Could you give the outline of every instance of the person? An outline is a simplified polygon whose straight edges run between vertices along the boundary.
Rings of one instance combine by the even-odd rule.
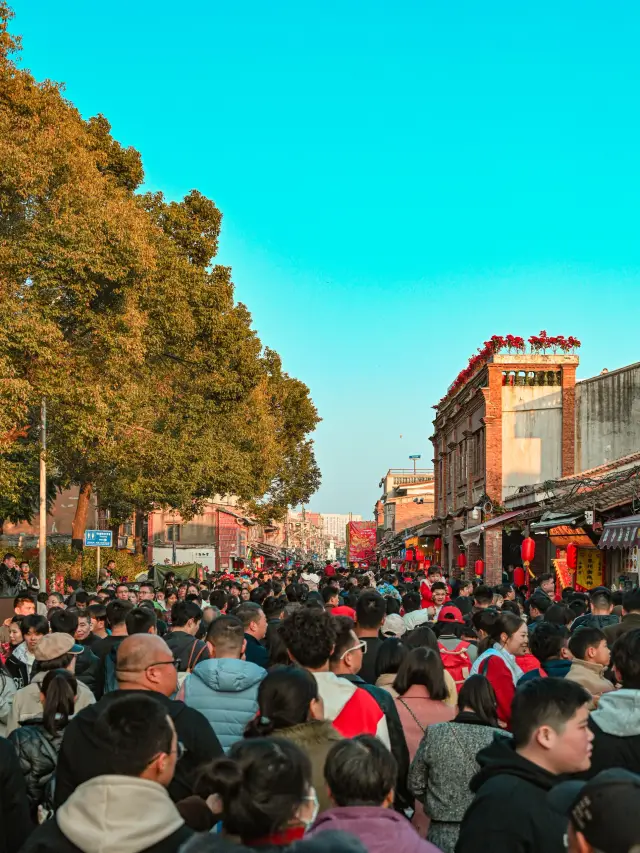
[[[555,597],[555,575],[551,573],[543,573],[538,578],[538,585],[533,592],[531,597],[534,599],[539,598],[553,602]]]
[[[388,638],[381,644],[376,661],[376,680],[375,685],[388,691],[394,699],[398,696],[393,687],[393,683],[402,662],[406,656],[408,650],[405,644],[399,638]]]
[[[432,724],[427,728],[411,764],[408,781],[409,790],[418,802],[423,804],[424,812],[430,819],[427,839],[445,853],[454,853],[463,817],[473,798],[469,788],[470,780],[480,769],[476,759],[477,752],[491,744],[496,735],[509,736],[499,728],[495,693],[488,680],[483,675],[472,675],[464,683],[459,694],[458,714],[449,722]]]
[[[531,653],[539,662],[547,676],[565,678],[572,666],[572,656],[568,646],[570,634],[567,628],[562,625],[551,623],[545,621],[537,626],[536,630],[529,636],[529,645]],[[526,674],[527,678],[536,676],[535,669]]]
[[[318,683],[319,693],[324,705],[325,718],[332,721],[336,729],[346,738],[362,733],[376,734],[390,748],[389,732],[385,715],[376,701],[367,691],[330,671],[330,660],[335,648],[337,637],[336,618],[322,608],[300,608],[289,614],[284,620],[279,630],[291,660],[311,673]],[[364,653],[367,642],[354,637],[353,646],[341,653],[345,656],[360,650]]]
[[[0,853],[17,853],[22,850],[27,838],[34,828],[30,817],[26,784],[15,750],[6,738],[0,736]]]
[[[246,643],[245,656],[247,661],[267,669],[269,665],[269,655],[263,643],[267,632],[268,623],[265,614],[260,605],[250,601],[242,602],[235,610],[234,614],[243,624]]]
[[[125,621],[128,636],[143,633],[147,633],[158,634],[158,627],[157,629],[158,622],[156,612],[151,602],[144,606],[134,607],[127,615]]]
[[[523,620],[508,612],[499,614],[495,620],[487,626],[488,635],[479,648],[481,653],[472,666],[471,674],[483,674],[488,678],[497,696],[498,718],[501,725],[508,728],[510,723],[512,703],[517,684],[524,674],[517,662],[518,655],[525,655],[528,650],[529,636],[526,625]]]
[[[404,611],[403,620],[408,631],[412,630],[419,625],[427,623],[430,617],[427,609],[422,609],[421,598],[418,592],[411,590],[404,595],[402,599],[402,604]]]
[[[569,781],[555,786],[548,796],[550,807],[569,820],[566,845],[569,853],[628,853],[640,848],[640,811],[637,806],[640,801],[640,776],[618,768],[601,771],[589,782]]]
[[[35,650],[35,659],[38,665],[38,670],[34,675],[30,683],[16,692],[7,724],[8,735],[27,719],[40,715],[42,711],[40,696],[42,683],[48,672],[58,669],[65,669],[75,674],[76,659],[83,649],[77,644],[71,635],[60,633],[51,633],[42,637]],[[75,703],[75,713],[95,703],[95,698],[90,689],[78,681],[77,696]]]
[[[108,636],[107,627],[107,623],[106,606],[101,603],[95,603],[88,606],[87,611],[90,621],[90,629],[91,633],[89,636],[93,638],[91,642],[85,644],[91,647],[96,644],[100,640]]]
[[[596,710],[591,713],[590,725],[594,735],[592,763],[588,774],[592,776],[609,767],[621,767],[635,773],[640,773],[640,629],[624,632],[616,641],[611,651],[611,663],[617,682],[621,684],[621,689],[608,692],[601,696]]]
[[[464,617],[470,616],[473,610],[473,581],[462,579],[458,589],[458,596],[451,601],[452,605],[458,608]]]
[[[459,691],[465,679],[469,676],[471,667],[477,656],[477,646],[463,638],[468,630],[460,610],[452,605],[446,605],[440,609],[434,631],[438,640],[438,649],[441,655],[445,668],[451,675],[455,683],[457,692]]]
[[[73,713],[77,694],[77,680],[73,673],[65,669],[57,669],[47,672],[40,686],[41,714],[25,720],[10,734],[9,739],[16,751],[20,764],[21,771],[26,780],[31,816],[34,823],[38,823],[38,806],[44,807],[46,812],[52,808],[52,795],[47,789],[52,781],[57,762],[57,758],[64,731]]]
[[[76,615],[78,620],[78,624],[74,636],[77,642],[84,646],[86,648],[90,648],[93,643],[97,641],[98,638],[91,633],[91,616],[87,609],[77,611]]]
[[[397,776],[397,767],[393,756],[377,738],[369,735],[360,735],[352,739],[346,739],[334,745],[329,753],[325,767],[325,779],[334,807],[319,815],[308,833],[311,838],[330,830],[340,830],[359,838],[369,853],[387,853],[391,850],[397,850],[403,853],[438,853],[434,846],[421,838],[404,816],[393,809],[395,783]]]
[[[40,589],[39,579],[35,574],[31,572],[29,562],[27,561],[21,561],[19,565],[19,575],[20,573],[19,587],[21,591],[33,590],[37,593]]]
[[[96,698],[100,698],[99,687],[99,677],[100,661],[90,648],[81,644],[75,637],[79,624],[79,613],[69,608],[65,610],[57,610],[51,615],[50,622],[51,632],[72,635],[76,643],[82,650],[76,657],[74,673],[78,680],[90,690]]]
[[[421,597],[421,605],[423,609],[433,607],[432,588],[434,583],[439,583],[444,580],[442,568],[436,565],[432,565],[427,569],[427,578],[421,581],[419,589]]]
[[[4,664],[0,663],[0,737],[5,737],[8,722],[17,688],[13,678]]]
[[[316,818],[318,806],[317,796],[312,784],[312,773],[309,758],[299,747],[287,739],[274,737],[262,737],[240,740],[233,744],[227,757],[216,760],[203,769],[199,784],[200,795],[208,801],[221,824],[223,835],[239,838],[243,845],[268,851],[282,848],[302,839],[307,829]]]
[[[216,733],[224,750],[227,751],[236,740],[240,739],[249,720],[254,717],[258,708],[258,689],[266,674],[266,669],[242,658],[246,648],[243,624],[236,616],[219,616],[211,623],[207,635],[208,655],[196,665],[191,674],[186,677],[177,696],[188,706],[202,713]]]
[[[603,694],[614,690],[614,685],[602,674],[609,665],[611,655],[604,632],[598,628],[592,627],[584,627],[572,634],[569,643],[569,650],[572,656],[571,667],[565,677],[582,685],[592,696],[596,700]],[[591,710],[595,707],[594,701]]]
[[[301,582],[307,585],[310,591],[317,591],[320,580],[320,576],[313,571],[313,564],[308,564],[300,575]]]
[[[46,607],[48,611],[55,608],[65,609],[64,597],[62,594],[56,591],[51,591],[48,595],[46,602]]]
[[[622,620],[618,623],[604,628],[604,632],[609,645],[613,646],[614,643],[620,636],[628,631],[640,629],[640,588],[636,588],[624,593],[622,599]]]
[[[245,732],[245,738],[273,736],[286,739],[297,745],[309,758],[311,765],[313,787],[317,793],[320,813],[330,808],[331,804],[324,782],[324,768],[330,748],[342,738],[330,721],[324,719],[324,709],[315,678],[303,668],[290,666],[273,668],[262,681],[258,690],[258,712],[248,723]]]
[[[542,623],[548,610],[552,607],[553,603],[547,596],[537,595],[539,596],[533,596],[529,599],[528,604],[529,612],[528,631],[531,633],[536,630],[537,626]]]
[[[116,587],[115,593],[116,599],[125,602],[130,602],[129,595],[130,590],[126,583],[119,583]]]
[[[590,602],[591,612],[577,618],[573,622],[571,626],[571,631],[574,632],[582,627],[594,627],[602,629],[617,625],[620,621],[619,616],[613,613],[613,600],[611,591],[604,587],[599,587],[591,591],[589,598]]]
[[[99,658],[98,692],[100,696],[117,688],[117,682],[115,667],[118,647],[127,636],[126,617],[133,607],[127,599],[117,598],[106,604],[106,612],[107,622],[111,633],[92,646],[92,652]]]
[[[437,621],[440,612],[448,598],[448,594],[447,585],[443,582],[434,582],[431,587],[432,606],[431,604],[428,609],[431,621]]]
[[[4,555],[2,563],[0,563],[0,597],[9,597],[14,596],[18,593],[20,586],[20,574],[16,567],[16,556],[10,552]]]
[[[14,681],[15,688],[19,689],[27,684],[30,679],[30,668],[27,657],[28,653],[27,647],[22,630],[21,619],[16,616],[8,627],[9,642],[3,645],[4,662],[6,670]]]
[[[481,584],[474,590],[473,597],[473,602],[472,613],[474,614],[492,607],[494,595],[493,590],[488,585]]]
[[[497,853],[530,852],[563,853],[566,822],[549,807],[546,794],[567,774],[581,773],[589,768],[593,735],[588,724],[590,695],[579,685],[566,679],[538,678],[523,684],[515,693],[511,717],[512,738],[498,737],[476,756],[481,771],[472,778],[470,787],[475,796],[462,821],[455,853],[476,853],[487,850]]]
[[[24,664],[24,670],[26,677],[22,686],[26,686],[30,681],[32,676],[35,659],[35,651],[41,639],[49,633],[49,624],[46,618],[37,614],[33,614],[28,616],[24,616],[20,622],[20,627],[24,640],[24,646],[21,650],[16,649],[14,656],[16,660]]]
[[[200,661],[207,660],[209,656],[209,650],[206,642],[195,638],[202,618],[202,609],[193,601],[182,601],[173,605],[171,613],[171,630],[166,638],[167,644],[173,653],[175,658],[179,663],[179,673],[190,673]]]
[[[184,751],[178,761],[175,775],[169,785],[169,795],[176,802],[194,793],[196,778],[200,765],[223,753],[218,739],[205,718],[197,710],[187,707],[183,702],[171,699],[177,689],[177,671],[175,659],[163,639],[153,634],[139,634],[124,639],[117,651],[117,665],[118,689],[104,695],[98,703],[76,714],[67,727],[59,755],[54,801],[56,808],[65,802],[76,788],[96,776],[117,772],[111,753],[98,734],[96,724],[102,712],[114,702],[125,696],[143,693],[156,701],[173,722]]]
[[[57,811],[54,818],[45,822],[33,832],[21,853],[93,853],[106,849],[139,853],[176,853],[192,835],[166,791],[174,776],[180,748],[177,735],[171,718],[163,707],[150,696],[142,694],[131,694],[112,701],[95,720],[95,735],[112,757],[109,774],[94,776],[83,782]]]
[[[363,680],[370,684],[375,684],[375,667],[377,654],[383,640],[380,636],[381,627],[386,617],[386,606],[385,599],[376,590],[365,590],[359,597],[356,604],[356,633],[359,639],[367,641],[364,653],[362,666],[360,674]]]

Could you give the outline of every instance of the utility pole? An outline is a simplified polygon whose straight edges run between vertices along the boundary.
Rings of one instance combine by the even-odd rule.
[[[46,399],[42,398],[41,405],[40,442],[40,457],[39,474],[40,478],[39,487],[39,583],[41,591],[46,591],[46,542],[47,520],[47,502],[46,498],[47,494],[46,477]]]

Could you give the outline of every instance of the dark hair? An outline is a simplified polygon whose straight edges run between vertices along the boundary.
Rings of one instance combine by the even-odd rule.
[[[499,612],[496,619],[488,626],[488,636],[479,643],[478,650],[479,654],[483,653],[495,643],[499,643],[503,632],[509,638],[519,630],[521,626],[525,624],[522,618],[509,612]]]
[[[399,669],[393,684],[393,689],[402,697],[413,685],[422,685],[426,687],[431,699],[443,701],[447,698],[448,692],[444,677],[444,667],[439,652],[429,648],[417,648],[408,652]]]
[[[336,638],[333,652],[331,656],[331,661],[338,662],[342,654],[353,645],[353,640],[352,635],[354,632],[355,624],[351,618],[344,616],[333,617],[336,630]]]
[[[377,678],[384,674],[397,674],[400,667],[408,652],[407,648],[400,639],[393,637],[384,640],[380,646],[376,657],[375,666],[375,674]]]
[[[410,591],[403,596],[402,601],[403,606],[406,613],[417,611],[421,609],[421,597],[419,593],[415,591]]]
[[[127,614],[133,609],[133,605],[130,601],[126,601],[119,599],[115,599],[106,604],[106,614],[108,623],[111,628],[125,624]]]
[[[380,628],[386,616],[386,606],[385,599],[375,590],[365,590],[359,597],[356,606],[356,622],[361,628],[370,629]]]
[[[229,595],[222,589],[216,589],[211,592],[209,599],[210,605],[218,607],[222,612],[229,601]]]
[[[263,613],[262,607],[257,603],[250,601],[243,602],[234,610],[233,614],[242,622],[245,632],[253,622],[254,623],[260,618],[260,614]]]
[[[554,580],[555,582],[555,576],[551,573],[543,573],[537,577],[538,585],[540,588],[542,584],[549,581]]]
[[[155,588],[153,583],[148,581],[146,582],[142,582],[139,586],[139,591],[140,591],[144,588],[150,589],[155,596]]]
[[[444,575],[443,568],[438,565],[431,565],[427,571],[427,576],[434,576],[437,574]]]
[[[622,604],[623,610],[627,613],[636,612],[640,612],[640,587],[624,593],[622,600]]]
[[[77,630],[79,617],[77,611],[57,609],[51,613],[49,621],[52,633],[65,633],[73,636]]]
[[[561,731],[566,723],[571,719],[582,706],[591,702],[592,697],[581,685],[569,679],[548,677],[531,679],[518,686],[512,703],[511,726],[514,748],[525,747],[537,729],[543,725],[549,726],[557,732]]]
[[[295,603],[298,602],[302,602],[304,599],[304,594],[301,586],[298,582],[288,584],[285,588],[285,594],[289,602]]]
[[[171,623],[173,628],[180,627],[184,627],[191,619],[198,623],[202,617],[202,611],[198,604],[193,601],[184,600],[176,602],[171,609]]]
[[[38,661],[38,670],[41,672],[47,672],[59,669],[66,669],[70,664],[74,657],[74,656],[70,651],[50,660],[42,661]]]
[[[504,600],[500,610],[503,612],[508,612],[512,613],[520,618],[520,609],[517,602],[513,600]]]
[[[7,561],[6,560],[11,558],[16,559],[15,555],[12,553],[6,553],[3,558],[3,562]]]
[[[573,599],[569,602],[568,606],[572,613],[574,618],[581,616],[587,613],[588,607],[586,603],[580,599]]]
[[[468,677],[464,682],[458,695],[458,707],[461,712],[466,708],[470,708],[476,715],[483,725],[491,726],[495,728],[499,727],[497,712],[497,701],[493,686],[485,676],[479,674],[475,674]]]
[[[513,584],[509,583],[502,583],[495,587],[495,592],[504,598],[514,589]]]
[[[57,599],[61,604],[64,602],[64,596],[60,593],[56,591],[52,591],[48,593],[47,598],[49,597],[53,597]],[[23,597],[22,595],[21,598]]]
[[[620,635],[613,645],[611,653],[611,664],[619,671],[623,688],[636,690],[640,689],[640,629],[635,629]]]
[[[265,601],[262,608],[268,621],[279,616],[283,611],[286,604],[286,599],[277,598],[270,596]]]
[[[302,666],[317,670],[329,660],[336,642],[337,630],[334,617],[323,609],[310,608],[301,608],[288,615],[283,621],[278,630],[288,650],[295,661]]]
[[[572,622],[575,617],[573,612],[567,604],[553,603],[546,611],[544,615],[544,621],[550,623],[562,626],[567,626]]]
[[[490,635],[498,618],[499,614],[497,610],[489,609],[484,609],[471,615],[471,622],[474,628],[477,632],[482,631]]]
[[[219,649],[235,653],[240,653],[244,642],[244,627],[242,623],[236,616],[223,614],[214,619],[208,627],[207,636],[207,641]]]
[[[587,651],[590,648],[598,647],[602,641],[606,641],[606,637],[603,631],[596,627],[580,626],[571,637],[568,644],[569,650],[574,657],[581,660],[585,660]]]
[[[438,647],[438,641],[433,629],[429,626],[425,624],[421,624],[404,636],[403,641],[408,650],[420,648],[429,648],[437,651]]]
[[[531,653],[542,663],[550,659],[559,657],[562,650],[566,645],[569,634],[568,629],[562,625],[546,622],[542,622],[536,626],[535,630],[531,632],[529,640]]]
[[[197,793],[204,798],[216,793],[220,797],[222,808],[221,818],[225,834],[239,836],[245,844],[270,835],[286,827],[307,795],[311,784],[311,764],[309,758],[299,747],[289,740],[265,737],[239,740],[232,745],[227,756],[215,760],[202,770],[197,787]]]
[[[166,708],[155,699],[137,692],[133,694],[115,699],[104,708],[96,720],[94,731],[108,757],[109,768],[105,772],[118,775],[139,776],[156,756],[161,753],[170,754],[173,740],[173,730],[169,721]]]
[[[328,604],[331,599],[339,595],[339,590],[335,586],[327,585],[322,588],[321,593],[322,598],[325,605]]]
[[[485,585],[481,585],[476,588],[473,594],[475,602],[482,603],[491,604],[493,601],[493,591],[489,586]]]
[[[32,614],[21,618],[20,623],[22,632],[24,636],[31,630],[38,634],[47,635],[49,632],[49,623],[46,617],[36,614]]]
[[[381,806],[390,792],[394,792],[398,770],[396,760],[386,746],[375,736],[364,734],[350,739],[346,738],[341,740],[332,747],[327,756],[324,770],[325,778],[333,800],[338,807],[359,806]]]
[[[549,609],[553,603],[546,595],[533,595],[529,600],[529,613],[531,608],[535,608],[544,615]]]
[[[604,609],[608,608],[612,605],[613,601],[611,592],[605,588],[598,588],[597,590],[593,590],[590,595],[591,608]]]
[[[155,611],[145,607],[135,607],[127,614],[125,622],[128,634],[129,635],[149,633],[150,629],[157,627],[157,617]]]
[[[318,686],[315,678],[306,670],[296,666],[279,666],[269,671],[258,690],[258,713],[248,724],[245,731],[245,737],[268,736],[280,729],[288,728],[307,722],[309,717],[309,707],[311,702],[319,697]]]
[[[36,602],[33,596],[29,594],[25,593],[20,593],[14,598],[13,605],[14,609],[18,607],[21,602],[27,602],[33,604],[35,607]]]
[[[45,697],[43,709],[43,726],[50,734],[54,735],[66,726],[70,717],[74,714],[75,700],[77,689],[77,681],[75,676],[66,669],[56,669],[47,672],[40,686],[40,690]]]
[[[104,604],[96,604],[98,603],[88,605],[87,612],[90,616],[99,621],[106,621],[106,608]]]

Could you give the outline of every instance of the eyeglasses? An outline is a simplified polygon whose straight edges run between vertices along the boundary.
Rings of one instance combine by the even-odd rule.
[[[342,660],[348,654],[362,649],[362,654],[366,654],[367,650],[367,642],[364,640],[358,643],[357,645],[346,650],[342,653],[339,659]]]

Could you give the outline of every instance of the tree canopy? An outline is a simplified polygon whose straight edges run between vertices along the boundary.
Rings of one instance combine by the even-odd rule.
[[[307,501],[320,480],[310,436],[319,419],[306,385],[284,373],[279,356],[260,344],[246,306],[235,301],[230,268],[215,264],[222,214],[213,202],[195,189],[180,201],[167,201],[161,193],[142,193],[143,169],[139,152],[118,144],[104,115],[85,120],[52,81],[38,82],[16,63],[20,42],[7,30],[12,14],[5,2],[0,3],[0,310],[5,335],[0,354],[0,492],[19,507],[30,471],[29,452],[37,453],[32,422],[42,396],[47,398],[49,427],[48,460],[61,484],[81,486],[75,538],[81,537],[89,494],[97,488],[101,504],[121,517],[159,505],[173,506],[189,518],[209,496],[233,493],[264,517],[281,515],[287,506]]]

